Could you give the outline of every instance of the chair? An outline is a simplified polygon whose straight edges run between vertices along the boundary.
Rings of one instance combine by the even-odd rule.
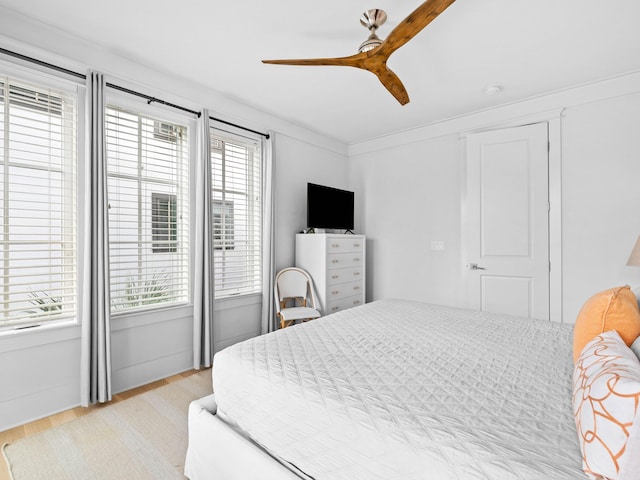
[[[284,328],[293,324],[297,320],[307,321],[320,317],[321,315],[316,297],[312,279],[308,273],[300,268],[290,267],[282,270],[276,275],[274,289],[276,304],[276,313],[280,323],[280,328]]]

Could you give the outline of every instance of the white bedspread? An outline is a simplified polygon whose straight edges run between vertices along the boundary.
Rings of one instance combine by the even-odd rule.
[[[219,412],[242,428],[255,442],[316,480],[509,479],[577,480],[584,477],[570,401],[572,366],[571,354],[572,326],[410,302],[388,300],[375,302],[234,345],[218,353],[214,358],[213,381]]]

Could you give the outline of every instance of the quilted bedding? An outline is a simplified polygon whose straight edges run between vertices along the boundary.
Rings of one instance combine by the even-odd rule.
[[[400,479],[534,479],[573,480],[584,478],[571,406],[572,326],[405,301],[387,300],[372,303],[246,341],[219,352],[214,358],[213,380],[218,412],[275,456],[315,480]]]

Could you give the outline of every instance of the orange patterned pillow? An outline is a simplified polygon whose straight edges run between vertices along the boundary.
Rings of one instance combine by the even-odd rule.
[[[587,300],[579,313],[574,326],[574,335],[573,356],[575,362],[585,345],[599,334],[611,330],[616,330],[628,346],[640,335],[640,312],[638,308],[638,300],[628,285],[611,289],[598,293]]]
[[[575,366],[573,380],[573,405],[584,470],[593,479],[638,480],[640,473],[637,469],[640,443],[640,363],[616,331],[609,331],[598,336],[588,343],[581,353]]]

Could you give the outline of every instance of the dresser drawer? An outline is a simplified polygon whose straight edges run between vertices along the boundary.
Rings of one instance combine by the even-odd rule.
[[[356,281],[347,283],[332,285],[327,288],[327,295],[326,297],[328,302],[350,296],[358,295],[362,295],[363,287],[363,281]]]
[[[296,234],[296,266],[306,270],[313,278],[321,312],[326,314],[360,305],[365,304],[366,276],[366,237],[362,235],[340,234],[332,233],[328,234]]]
[[[334,253],[359,252],[364,252],[364,239],[360,238],[356,238],[352,239],[348,238],[327,238],[327,251],[329,254]]]
[[[325,313],[323,314],[327,315],[338,311],[343,310],[360,305],[364,303],[361,295],[349,297],[333,301],[327,302],[327,308]]]
[[[343,268],[335,268],[328,270],[327,275],[327,286],[335,285],[362,279],[364,275],[362,267],[358,266],[357,267]]]
[[[331,274],[331,270],[335,269],[362,266],[364,265],[364,257],[361,252],[356,252],[352,253],[334,253],[327,255],[327,268],[330,278]]]

